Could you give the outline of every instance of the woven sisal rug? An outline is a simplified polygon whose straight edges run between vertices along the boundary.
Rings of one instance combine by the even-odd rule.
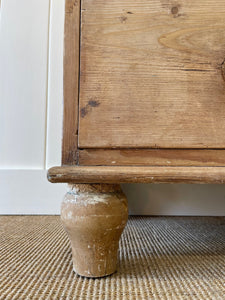
[[[1,235],[0,244],[0,299],[4,300],[43,299],[138,299],[204,299],[225,299],[225,218],[167,217],[131,217],[123,235],[120,245],[118,272],[109,277],[100,279],[87,279],[77,276],[72,270],[72,263],[69,242],[61,224],[59,216],[0,216],[0,231]]]

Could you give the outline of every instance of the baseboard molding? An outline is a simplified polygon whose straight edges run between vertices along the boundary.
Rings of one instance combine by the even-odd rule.
[[[129,184],[127,185],[123,185],[122,187],[127,196],[129,203],[129,213],[132,215],[151,215],[174,216],[225,216],[225,185],[219,184],[135,184]]]
[[[179,184],[127,184],[122,187],[128,198],[130,215],[181,215],[185,216],[189,215],[206,216],[225,216],[225,185],[201,185]],[[10,214],[14,215],[21,214],[59,214],[61,202],[67,189],[66,184],[52,184],[47,181],[45,170],[0,170],[0,214]]]
[[[60,214],[60,205],[63,197],[66,191],[66,184],[52,184],[47,181],[46,172],[45,170],[0,170],[0,214]]]

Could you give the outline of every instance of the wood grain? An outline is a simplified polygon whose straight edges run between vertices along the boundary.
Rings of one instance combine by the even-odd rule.
[[[78,101],[79,79],[79,57],[80,49],[79,51],[80,28],[80,0],[66,0],[65,7],[65,16],[64,39],[64,76],[63,80],[64,96],[63,128],[62,155],[62,164],[75,164],[77,160],[78,129]]]
[[[80,148],[181,148],[225,148],[225,99],[224,68],[223,63],[225,56],[225,8],[223,0],[176,1],[164,0],[113,0],[109,1],[101,0],[83,0],[81,10],[82,17],[80,99],[79,144]]]
[[[69,167],[57,167],[51,168],[48,172],[48,180],[54,183],[58,183],[62,182],[67,183],[109,183],[107,184],[116,183],[219,183],[221,184],[225,182],[225,167],[151,167],[141,166],[137,167],[133,166],[128,167],[116,166],[73,166]]]
[[[124,149],[86,149],[82,150],[79,150],[79,165],[84,165],[95,166],[93,165],[102,166],[108,165],[115,166],[129,165],[136,166],[142,166],[146,165],[151,166],[225,166],[225,150],[191,149]]]

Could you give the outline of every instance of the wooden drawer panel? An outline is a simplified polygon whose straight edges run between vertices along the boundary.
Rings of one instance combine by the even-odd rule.
[[[79,115],[79,148],[102,148],[123,147],[146,148],[150,147],[167,148],[225,148],[225,87],[223,73],[223,63],[225,56],[225,10],[224,1],[204,0],[197,1],[129,0],[81,0],[81,37]]]

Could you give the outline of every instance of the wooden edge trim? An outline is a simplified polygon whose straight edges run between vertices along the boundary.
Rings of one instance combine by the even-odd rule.
[[[66,166],[62,167],[54,167],[49,169],[47,177],[50,182],[55,183],[109,183],[107,184],[116,183],[216,183],[223,184],[225,181],[225,167],[154,167],[142,166],[138,167],[128,166],[77,166]]]
[[[62,164],[76,164],[77,160],[78,131],[78,120],[79,76],[80,47],[80,0],[66,0],[65,5],[64,40],[64,51],[63,74],[63,94],[64,100],[63,123],[63,130],[62,153]]]
[[[225,150],[223,149],[154,149],[79,149],[79,165],[82,166],[151,166],[206,166],[210,167],[215,166],[225,166]]]

